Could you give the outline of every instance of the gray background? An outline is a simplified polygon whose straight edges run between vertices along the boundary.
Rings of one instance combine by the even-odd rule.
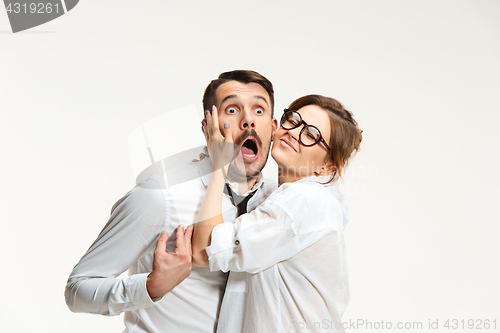
[[[499,285],[499,168],[500,78],[500,2],[496,1],[236,1],[160,1],[82,1],[71,12],[51,22],[19,34],[11,34],[6,12],[0,10],[0,147],[2,183],[0,193],[0,249],[2,265],[0,296],[2,332],[121,332],[121,318],[71,313],[65,306],[63,294],[67,276],[106,222],[112,205],[134,185],[127,146],[129,134],[143,122],[173,109],[196,103],[201,118],[201,97],[205,86],[222,71],[243,68],[255,69],[269,78],[276,87],[276,114],[297,97],[314,92],[334,97],[352,109],[364,132],[362,151],[354,160],[342,185],[352,214],[346,233],[352,299],[343,319],[399,322],[439,320],[441,325],[447,319],[496,319],[500,329]],[[271,162],[265,172],[273,176],[276,167]]]

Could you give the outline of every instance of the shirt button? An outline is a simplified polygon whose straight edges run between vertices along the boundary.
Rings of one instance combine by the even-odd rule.
[[[239,240],[237,240],[234,242],[237,247],[240,243]]]

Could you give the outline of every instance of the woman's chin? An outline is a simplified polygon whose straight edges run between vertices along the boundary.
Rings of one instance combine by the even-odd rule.
[[[300,166],[295,164],[301,164],[301,161],[296,158],[296,153],[295,155],[292,151],[292,154],[288,151],[282,148],[276,148],[278,149],[273,149],[271,152],[271,156],[277,164],[279,166],[283,168],[291,169],[299,167]]]
[[[283,156],[282,152],[278,151],[276,150],[278,149],[272,149],[271,152],[271,156],[278,166],[283,166],[287,159]]]

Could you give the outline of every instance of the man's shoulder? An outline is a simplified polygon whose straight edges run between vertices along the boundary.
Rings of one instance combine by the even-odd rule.
[[[205,188],[201,180],[203,172],[203,164],[201,162],[188,162],[175,165],[153,173],[139,183],[115,203],[111,209],[111,213],[140,214],[146,210],[152,212],[164,212],[167,206],[171,205],[173,201],[177,202],[190,202],[197,199],[204,192]]]
[[[202,178],[205,167],[203,161],[197,162],[190,162],[181,163],[158,170],[150,174],[141,181],[120,199],[115,204],[113,208],[121,204],[127,204],[144,203],[149,202],[149,205],[162,203],[165,199],[166,192],[170,191],[173,186],[183,184],[189,187],[195,184],[191,181]]]
[[[148,177],[137,185],[144,188],[151,188],[166,189],[172,186],[187,183],[200,178],[211,172],[211,166],[210,161],[203,160],[195,162],[189,161],[162,168],[161,170],[151,173]]]

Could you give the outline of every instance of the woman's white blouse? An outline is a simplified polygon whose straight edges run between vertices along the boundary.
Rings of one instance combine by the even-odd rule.
[[[218,323],[218,332],[343,332],[341,318],[349,300],[348,279],[343,232],[348,218],[347,208],[335,182],[323,185],[329,178],[312,176],[293,183],[284,183],[255,210],[238,218],[235,223],[224,223],[213,228],[211,245],[206,248],[211,270],[231,271],[226,288]]]

